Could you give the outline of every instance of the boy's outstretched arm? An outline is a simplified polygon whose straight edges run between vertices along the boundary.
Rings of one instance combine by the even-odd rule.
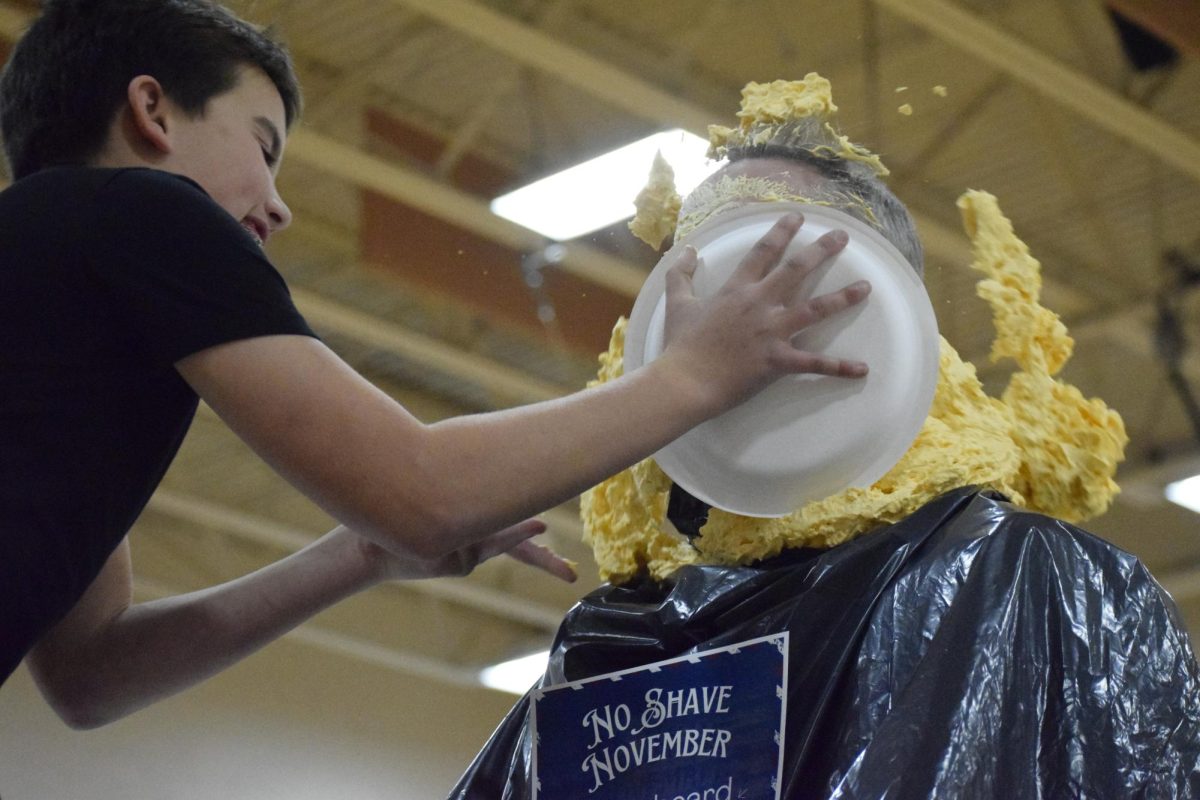
[[[184,377],[224,420],[273,467],[337,519],[394,553],[434,559],[563,501],[650,454],[699,423],[745,399],[781,375],[802,371],[853,376],[864,374],[866,366],[798,351],[790,343],[796,332],[863,299],[870,288],[861,283],[818,298],[799,297],[803,277],[844,247],[845,235],[828,234],[780,264],[781,255],[802,222],[796,216],[779,222],[753,249],[718,295],[700,302],[690,288],[695,255],[685,256],[669,274],[667,290],[668,347],[660,359],[614,382],[553,401],[425,426],[360,376],[320,342],[300,336],[263,337],[220,345],[185,358],[177,365]]]
[[[433,562],[398,558],[341,526],[302,550],[244,577],[208,589],[133,605],[129,542],[124,539],[73,610],[41,639],[25,660],[43,694],[62,719],[75,728],[94,728],[115,720],[213,676],[338,601],[381,581],[465,574],[481,562],[504,551],[562,578],[573,578],[570,568],[553,554],[527,540],[546,528],[540,521],[529,520]]]
[[[573,577],[562,559],[526,540],[543,526],[524,517],[560,502],[651,453],[697,423],[745,399],[778,376],[794,371],[860,376],[865,366],[795,351],[789,340],[799,329],[862,300],[869,288],[861,284],[811,300],[796,297],[803,276],[840,249],[843,241],[827,236],[796,259],[775,267],[799,222],[780,224],[745,261],[720,295],[701,303],[690,292],[690,258],[671,273],[668,291],[668,350],[659,360],[619,380],[560,400],[426,426],[355,373],[320,342],[300,336],[261,337],[211,348],[184,359],[178,369],[206,401],[271,464],[345,524],[298,553],[243,578],[198,592],[133,606],[128,543],[123,542],[77,605],[31,652],[27,663],[52,705],[73,726],[95,728],[214,675],[336,601],[382,580],[462,573],[502,551],[561,577]]]

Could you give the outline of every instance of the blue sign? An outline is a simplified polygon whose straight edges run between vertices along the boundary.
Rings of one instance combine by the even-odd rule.
[[[779,800],[786,706],[788,633],[783,632],[741,643],[535,691],[533,698],[533,800],[734,800]]]

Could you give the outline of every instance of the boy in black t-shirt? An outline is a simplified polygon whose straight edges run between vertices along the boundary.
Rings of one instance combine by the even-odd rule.
[[[82,728],[103,724],[211,676],[334,602],[383,580],[461,573],[502,552],[570,580],[569,565],[528,539],[544,528],[530,517],[646,456],[698,423],[742,401],[782,374],[804,372],[860,377],[866,366],[799,351],[789,344],[795,332],[866,297],[865,283],[813,300],[796,297],[802,278],[845,246],[845,235],[830,234],[779,264],[802,220],[788,217],[764,238],[718,296],[699,301],[690,288],[695,254],[682,257],[668,278],[668,348],[660,360],[604,386],[547,403],[425,426],[359,376],[311,333],[260,246],[291,219],[274,185],[288,130],[300,110],[299,89],[283,47],[207,0],[46,0],[40,17],[16,48],[0,82],[0,124],[15,183],[0,195],[0,502],[0,681],[25,657],[44,694],[68,723]],[[309,547],[250,576],[198,593],[132,606],[128,530],[170,464],[200,397],[275,469],[344,524]]]

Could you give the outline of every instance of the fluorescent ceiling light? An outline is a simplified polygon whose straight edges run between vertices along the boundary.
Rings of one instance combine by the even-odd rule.
[[[549,656],[549,651],[541,651],[494,665],[484,669],[479,674],[479,680],[484,686],[522,696],[545,672]]]
[[[1165,495],[1168,500],[1200,514],[1200,474],[1168,484],[1165,489]]]
[[[707,160],[708,141],[681,129],[675,129],[650,136],[537,181],[493,200],[490,207],[494,213],[558,241],[572,239],[634,215],[634,198],[646,184],[656,152],[661,152],[674,171],[677,190],[684,196],[721,165]]]

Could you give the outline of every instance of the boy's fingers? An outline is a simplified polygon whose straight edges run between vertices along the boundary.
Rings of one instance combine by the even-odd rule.
[[[522,562],[542,570],[566,582],[573,582],[577,579],[577,575],[571,565],[551,550],[526,539],[507,551],[508,555]]]
[[[478,555],[478,562],[481,563],[499,554],[507,552],[527,539],[545,532],[546,526],[544,522],[535,518],[531,518],[510,527],[494,533],[479,542],[474,546]]]
[[[550,549],[530,541],[530,537],[546,532],[546,524],[539,519],[529,519],[494,534],[479,543],[477,547],[475,564],[480,563],[502,553],[546,572],[566,582],[573,582],[578,578],[572,566]]]
[[[789,329],[797,332],[809,326],[843,311],[862,302],[870,294],[871,286],[869,282],[862,280],[849,285],[838,291],[818,296],[799,303],[789,311],[788,320]]]
[[[848,242],[848,236],[843,230],[834,230],[826,233],[791,257],[785,260],[782,267],[772,273],[767,279],[787,297],[799,289],[806,277],[819,267],[842,251]]]
[[[781,370],[793,373],[816,374],[836,377],[859,378],[866,376],[869,370],[868,366],[865,362],[830,357],[799,350],[781,342],[774,355],[774,361]]]
[[[768,274],[779,262],[785,250],[803,224],[803,216],[797,213],[786,215],[776,222],[766,234],[758,240],[741,262],[730,278],[728,283],[758,281]]]

